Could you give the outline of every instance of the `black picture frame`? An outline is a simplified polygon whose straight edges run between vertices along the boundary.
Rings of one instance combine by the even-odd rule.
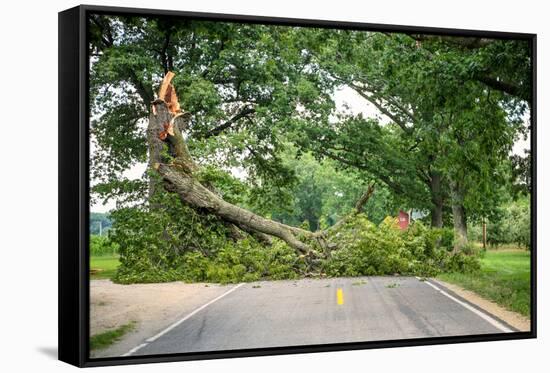
[[[536,34],[470,30],[318,20],[268,17],[113,7],[81,5],[59,13],[58,53],[59,57],[59,154],[59,259],[58,287],[59,293],[59,360],[81,367],[226,358],[379,348],[536,338],[537,326],[536,272],[537,267],[536,222],[537,179],[536,170],[537,155],[536,142],[537,135],[536,120],[537,109],[536,68]],[[531,140],[532,161],[531,228],[532,253],[531,258],[531,331],[506,334],[492,334],[383,341],[289,347],[266,348],[232,351],[221,351],[125,357],[89,358],[89,307],[90,303],[89,278],[89,131],[87,21],[89,13],[159,16],[185,18],[198,20],[227,21],[295,26],[308,26],[375,31],[383,31],[458,36],[471,36],[506,39],[527,40],[531,44],[532,57]]]

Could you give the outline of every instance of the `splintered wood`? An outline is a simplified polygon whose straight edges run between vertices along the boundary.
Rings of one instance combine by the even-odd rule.
[[[159,133],[159,137],[161,140],[165,140],[166,139],[168,135],[174,136],[174,130],[173,123],[169,122],[167,122],[163,124],[163,126],[164,130]]]
[[[176,92],[174,87],[171,83],[171,81],[176,74],[168,70],[163,80],[159,89],[158,95],[158,99],[165,102],[169,112],[173,115],[172,120],[163,124],[163,130],[159,134],[159,138],[164,141],[169,135],[174,137],[174,120],[183,114],[181,110]],[[156,117],[157,113],[156,102],[154,102],[152,106],[152,112]]]
[[[165,76],[161,85],[158,93],[159,99],[163,100],[167,105],[169,111],[174,115],[181,112],[180,106],[179,104],[177,95],[174,87],[171,83],[171,81],[175,75],[173,72],[169,71]]]

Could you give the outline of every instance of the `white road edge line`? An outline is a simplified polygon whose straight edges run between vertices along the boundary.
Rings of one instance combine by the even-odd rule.
[[[143,343],[133,348],[129,351],[121,356],[128,356],[132,355],[132,354],[148,344],[149,343]]]
[[[514,331],[504,325],[490,316],[466,303],[449,294],[443,290],[426,280],[422,281],[419,277],[415,277],[419,280],[425,283],[433,288],[440,293],[445,296],[466,308],[482,318],[498,329],[506,333],[511,333]]]
[[[236,290],[240,287],[244,285],[244,283],[240,283],[232,288],[226,292],[206,303],[185,316],[181,319],[172,324],[157,334],[145,340],[145,342],[135,347],[126,353],[120,356],[129,356],[133,354],[150,343],[154,341],[178,326],[182,323],[210,305],[221,299]]]

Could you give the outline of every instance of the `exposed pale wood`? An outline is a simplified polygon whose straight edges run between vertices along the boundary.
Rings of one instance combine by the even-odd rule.
[[[164,100],[164,99],[171,84],[171,81],[175,75],[175,73],[168,71],[163,80],[159,89],[158,96],[160,99]]]
[[[165,102],[171,114],[175,114],[181,112],[180,104],[179,103],[175,88],[171,83],[172,80],[175,75],[172,71],[168,71],[165,76],[163,80],[159,89],[158,96],[159,99]]]

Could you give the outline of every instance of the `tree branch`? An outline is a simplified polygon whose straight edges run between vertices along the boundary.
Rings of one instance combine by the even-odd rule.
[[[238,113],[227,121],[212,129],[202,136],[200,138],[207,138],[218,135],[225,130],[229,128],[238,121],[243,118],[251,114],[255,113],[255,109],[250,107],[245,107]]]
[[[400,185],[392,181],[389,177],[378,172],[374,171],[365,164],[357,162],[352,161],[345,158],[336,154],[334,154],[323,149],[319,151],[323,155],[329,158],[340,162],[346,165],[350,166],[370,172],[386,184],[386,185],[397,193],[403,193],[404,191]]]
[[[365,205],[371,197],[374,192],[375,183],[374,183],[370,185],[369,186],[367,190],[359,199],[356,203],[355,208],[355,212],[359,213],[363,212],[363,209]]]
[[[446,36],[433,35],[417,34],[409,34],[409,36],[418,41],[437,41],[463,48],[470,49],[478,49],[489,45],[496,41],[495,39],[472,37]]]
[[[360,90],[356,89],[356,91],[359,95],[367,100],[373,104],[377,109],[396,123],[402,130],[408,134],[412,133],[412,128],[406,126],[406,122],[392,113],[384,107],[378,102],[373,97],[366,94]]]
[[[482,74],[476,74],[475,77],[477,80],[491,88],[508,94],[522,99],[528,101],[529,101],[529,97],[524,97],[524,93],[520,86],[507,82],[498,79],[490,76]]]

